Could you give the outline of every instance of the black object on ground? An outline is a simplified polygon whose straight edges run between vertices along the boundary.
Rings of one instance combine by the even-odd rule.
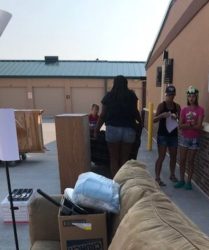
[[[27,201],[29,199],[33,192],[33,189],[29,188],[23,188],[19,189],[14,189],[12,192],[12,197],[13,201]],[[9,199],[7,200],[10,200],[10,196],[6,197]]]
[[[89,212],[83,208],[72,202],[71,200],[63,198],[60,203],[55,200],[52,198],[47,194],[46,193],[39,189],[37,189],[37,192],[41,195],[46,199],[52,203],[56,206],[61,208],[61,213],[64,215],[73,215],[84,214],[88,214]]]

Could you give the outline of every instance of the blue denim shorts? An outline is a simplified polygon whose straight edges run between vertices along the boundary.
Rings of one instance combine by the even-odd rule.
[[[194,150],[199,149],[200,145],[199,142],[199,138],[186,138],[182,136],[181,135],[179,145],[183,147],[187,147],[186,148]]]
[[[136,133],[134,129],[133,128],[121,127],[108,126],[110,125],[106,126],[106,131],[105,136],[106,134],[106,141],[110,143],[122,142],[129,143],[134,143],[136,137]]]
[[[164,136],[159,136],[158,134],[157,139],[157,143],[159,146],[174,147],[178,147],[178,137],[172,136],[174,137]]]

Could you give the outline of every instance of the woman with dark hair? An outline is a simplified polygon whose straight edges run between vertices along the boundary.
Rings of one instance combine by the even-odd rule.
[[[179,124],[179,128],[181,131],[180,144],[179,142],[180,150],[180,181],[176,183],[175,188],[184,188],[191,191],[192,187],[191,181],[194,169],[194,162],[197,151],[199,148],[199,139],[202,127],[202,124],[204,116],[204,110],[198,103],[198,99],[199,91],[191,85],[187,91],[187,106],[183,108],[181,112]],[[185,178],[186,162],[188,158],[188,179],[186,184],[185,182]]]
[[[137,102],[138,98],[134,92],[128,88],[128,81],[124,76],[120,75],[114,78],[113,86],[110,92],[107,93],[101,101],[102,105],[102,110],[95,131],[95,138],[104,122],[106,126],[106,131],[105,136],[108,146],[109,153],[110,157],[110,161],[111,175],[113,177],[122,165],[130,158],[130,154],[132,150],[136,135],[136,121],[141,122],[141,118],[137,108]]]

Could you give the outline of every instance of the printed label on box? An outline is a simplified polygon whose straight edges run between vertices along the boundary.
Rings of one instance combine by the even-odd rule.
[[[64,220],[63,222],[63,226],[66,227],[70,227],[75,226],[74,223],[86,223],[86,220]]]
[[[86,220],[64,220],[63,222],[63,226],[66,227],[70,227],[75,226],[81,229],[88,231],[92,230],[92,225],[91,223],[87,223]]]
[[[103,241],[100,237],[99,239],[91,239],[75,240],[67,240],[67,250],[81,250],[85,249],[92,250],[103,250]]]

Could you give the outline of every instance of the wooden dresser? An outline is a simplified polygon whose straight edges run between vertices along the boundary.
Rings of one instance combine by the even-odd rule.
[[[63,193],[65,188],[70,187],[74,187],[77,180],[79,174],[84,173],[82,172],[90,171],[90,144],[89,127],[88,114],[62,114],[55,117],[56,136],[58,156],[60,177],[61,193]]]

